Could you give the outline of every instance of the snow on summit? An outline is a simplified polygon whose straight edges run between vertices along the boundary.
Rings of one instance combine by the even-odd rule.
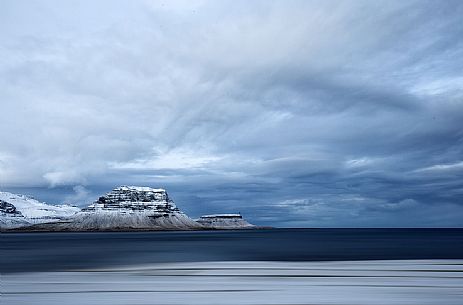
[[[167,214],[175,212],[180,212],[168,195],[164,189],[159,189],[147,187],[126,186],[122,186],[114,189],[105,195],[98,198],[95,202],[83,210],[86,211],[108,211],[131,212],[150,212],[154,215],[158,215]]]
[[[166,190],[161,188],[154,188],[143,186],[145,187],[135,186],[121,186],[117,188],[114,190],[129,191],[148,192],[166,192]]]
[[[7,192],[0,192],[0,200],[12,204],[25,218],[32,219],[57,219],[65,217],[69,217],[80,211],[79,208],[67,205],[50,205],[36,200],[30,197],[24,195],[14,194]]]

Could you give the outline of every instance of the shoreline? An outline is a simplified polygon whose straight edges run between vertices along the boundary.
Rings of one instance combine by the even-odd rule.
[[[432,231],[448,231],[463,230],[463,227],[394,227],[364,227],[360,228],[342,227],[330,227],[326,228],[322,227],[282,227],[260,226],[253,227],[233,228],[203,228],[181,229],[148,229],[137,228],[109,229],[73,230],[62,230],[32,229],[25,228],[5,229],[1,229],[0,233],[4,234],[15,233],[74,233],[72,232],[81,233],[89,233],[96,232],[94,233],[110,232],[119,233],[128,232],[175,232],[190,232],[213,231],[252,231],[275,230],[285,230],[308,231],[343,231],[347,230],[354,231],[396,231],[400,230],[411,231],[415,230]]]
[[[21,228],[16,229],[0,230],[1,233],[65,233],[90,233],[115,232],[113,233],[122,232],[169,232],[173,231],[178,232],[189,232],[212,231],[246,231],[263,230],[267,230],[278,229],[273,227],[254,227],[232,228],[208,228],[179,229],[172,228],[158,229],[129,228],[113,229],[115,228],[107,229],[100,229],[78,230],[68,230],[64,229],[60,230],[35,229]]]

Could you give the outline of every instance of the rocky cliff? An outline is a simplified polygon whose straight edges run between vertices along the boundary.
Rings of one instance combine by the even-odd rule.
[[[5,228],[12,228],[24,226],[30,224],[24,217],[16,208],[14,205],[2,200],[0,200],[0,229]]]
[[[234,229],[251,228],[255,228],[255,226],[251,224],[244,220],[240,214],[217,214],[213,215],[206,215],[202,216],[196,221],[205,227],[209,228],[220,229]]]
[[[139,211],[144,212],[149,212],[155,215],[160,215],[178,212],[180,211],[169,197],[166,190],[147,187],[126,186],[122,186],[112,190],[112,191],[103,196],[99,197],[98,200],[83,210],[88,212],[95,211],[110,211],[131,212],[135,212]]]
[[[2,200],[0,200],[0,215],[4,216],[17,217],[23,217],[23,215],[18,211],[14,205]]]

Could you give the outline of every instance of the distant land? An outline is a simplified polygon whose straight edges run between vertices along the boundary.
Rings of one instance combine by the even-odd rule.
[[[249,223],[239,214],[223,214],[205,215],[196,220],[189,217],[178,208],[165,189],[135,186],[121,186],[102,196],[85,208],[81,209],[77,207],[68,205],[52,205],[40,202],[30,197],[6,192],[0,192],[0,230],[5,231],[138,231],[161,230],[199,230],[222,229],[254,229],[259,227]]]

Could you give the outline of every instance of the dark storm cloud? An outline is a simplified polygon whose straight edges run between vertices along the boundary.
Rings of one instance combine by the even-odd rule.
[[[463,47],[462,4],[458,1],[390,1],[384,4],[365,1],[211,1],[98,1],[3,1],[0,10],[0,98],[2,113],[0,124],[0,182],[3,189],[33,194],[54,203],[64,201],[83,205],[118,184],[139,184],[167,188],[180,207],[193,216],[204,213],[240,211],[258,224],[289,226],[461,226],[463,183]]]

